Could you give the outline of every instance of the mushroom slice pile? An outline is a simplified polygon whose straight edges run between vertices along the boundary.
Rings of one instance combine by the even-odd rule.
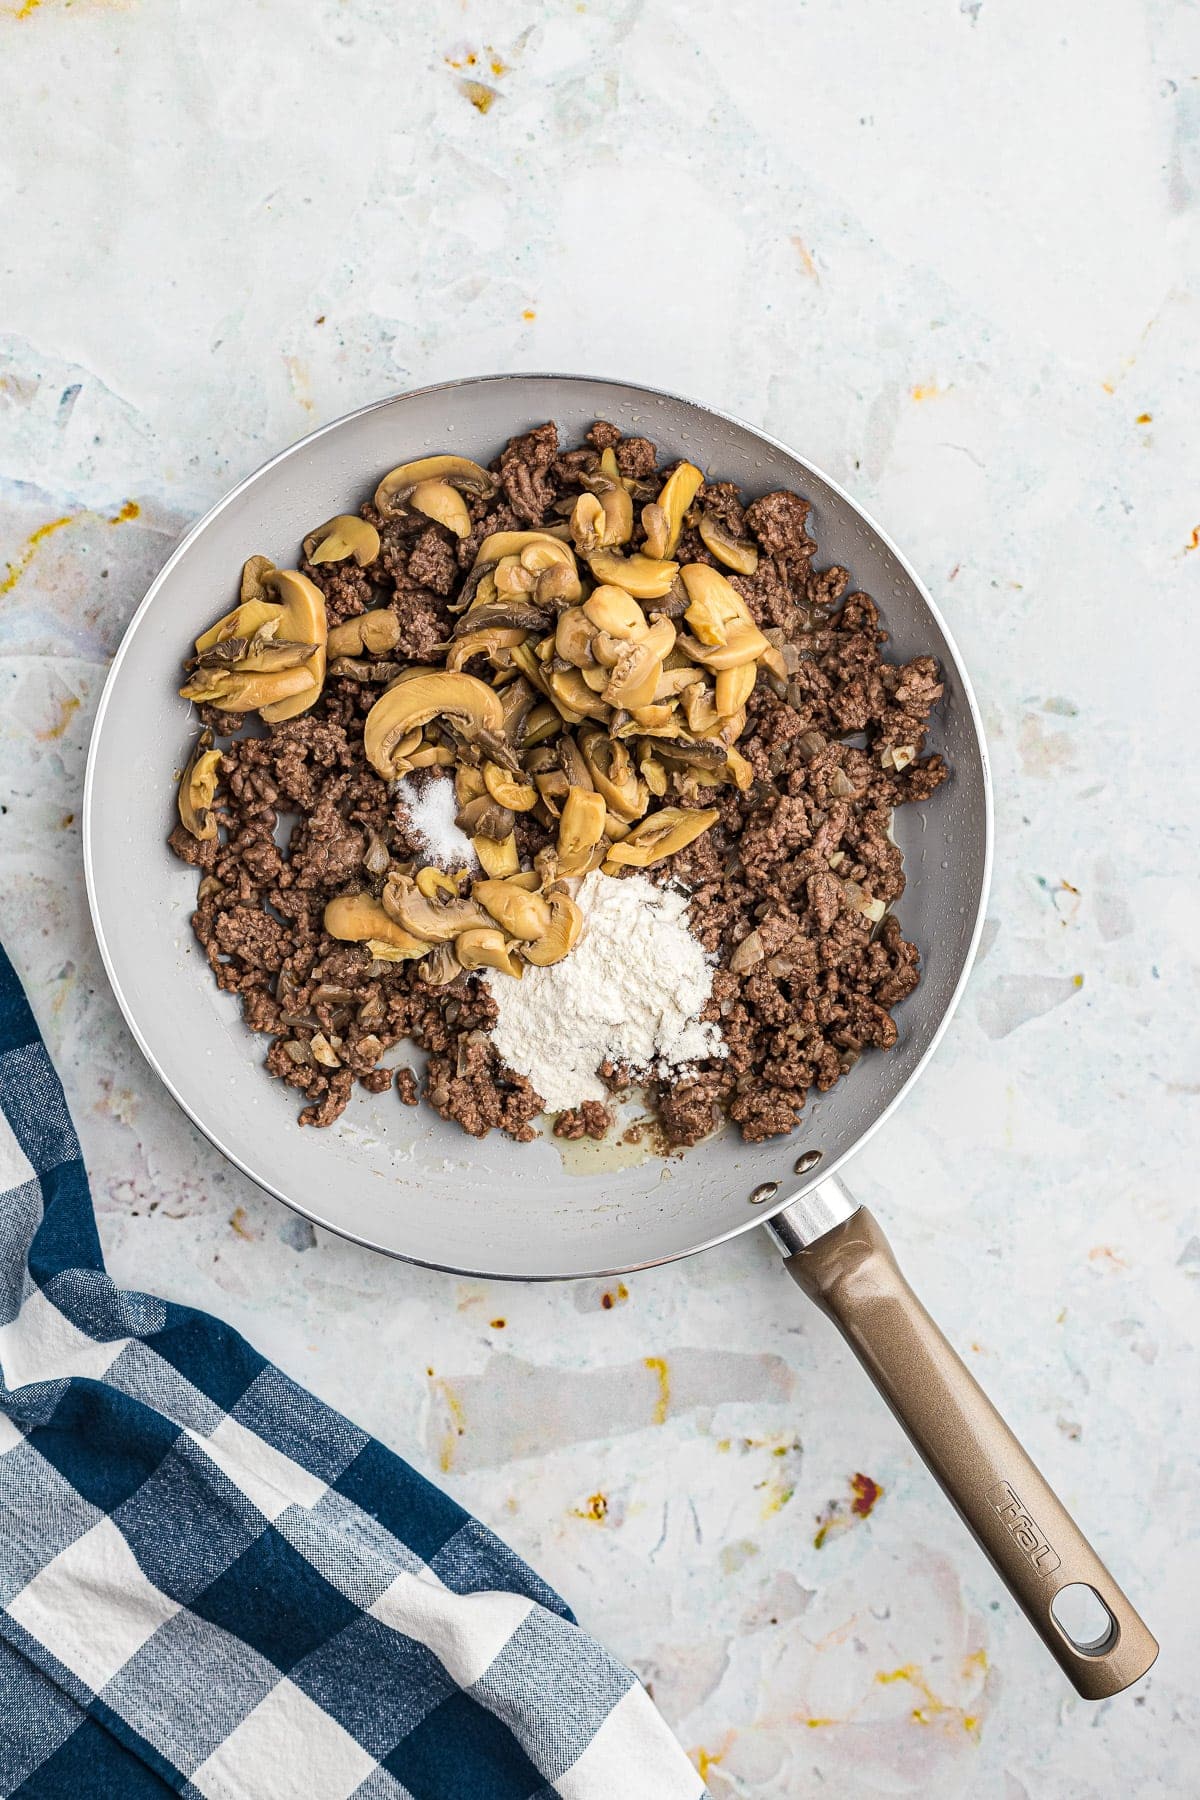
[[[341,895],[325,909],[329,934],[368,946],[378,960],[415,960],[427,985],[445,986],[466,971],[490,967],[518,977],[526,963],[546,967],[569,954],[582,933],[582,913],[566,886],[598,868],[611,875],[658,864],[693,842],[719,819],[714,789],[752,787],[756,772],[737,749],[760,668],[776,683],[789,673],[780,648],[760,629],[743,595],[719,568],[678,558],[697,533],[710,555],[739,576],[754,574],[758,551],[703,506],[701,468],[680,461],[660,483],[622,476],[614,451],[606,448],[580,476],[581,493],[558,504],[560,523],[485,535],[450,611],[457,615],[449,642],[423,667],[395,658],[402,627],[393,608],[378,605],[327,629],[324,597],[311,579],[256,555],[243,568],[238,605],[198,638],[183,695],[232,713],[257,710],[269,725],[304,713],[322,691],[328,657],[336,675],[377,686],[362,731],[366,759],[388,783],[425,767],[453,771],[459,828],[470,837],[483,879],[394,864],[380,839],[365,869],[372,891]],[[384,475],[373,496],[378,519],[339,514],[307,534],[302,547],[309,566],[351,561],[369,571],[381,555],[380,522],[435,520],[461,540],[476,530],[480,505],[498,494],[499,477],[468,458],[446,454],[407,461]],[[211,839],[220,757],[203,737],[180,785],[179,816],[195,837]],[[530,869],[521,869],[517,821],[526,814],[555,835]],[[640,510],[641,542],[635,546],[635,501]],[[898,769],[908,750],[892,751]]]
[[[413,670],[411,678],[394,684],[376,701],[368,714],[364,730],[364,747],[369,762],[386,779],[396,779],[408,770],[400,766],[409,753],[401,749],[411,735],[438,717],[456,726],[460,735],[469,742],[485,730],[498,738],[503,728],[503,711],[496,691],[474,676],[461,672],[429,668]]]
[[[471,520],[464,494],[487,499],[495,494],[499,482],[490,472],[466,458],[450,455],[436,455],[401,465],[384,476],[375,493],[375,508],[384,519],[398,517],[415,511],[444,525],[462,539],[471,533]]]
[[[230,712],[257,711],[267,723],[277,723],[308,711],[322,690],[326,665],[327,622],[324,597],[314,583],[300,572],[276,570],[266,558],[255,557],[244,566],[241,604],[196,639],[194,664],[188,682],[179,690],[182,697]]]

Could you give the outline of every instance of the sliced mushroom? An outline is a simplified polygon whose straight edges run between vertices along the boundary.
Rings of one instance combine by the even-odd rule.
[[[385,884],[382,897],[382,911],[406,931],[429,944],[448,941],[470,927],[490,924],[489,917],[473,899],[458,896],[430,897],[423,893],[412,877],[393,871]]]
[[[698,528],[701,539],[708,551],[726,566],[745,576],[753,575],[757,569],[759,557],[757,547],[750,539],[737,537],[714,515],[706,511],[701,514]]]
[[[298,571],[273,569],[263,577],[264,586],[282,603],[282,613],[276,632],[277,640],[312,645],[312,652],[303,664],[312,685],[312,691],[294,690],[289,696],[259,707],[260,715],[267,723],[277,723],[305,713],[316,700],[324,683],[326,667],[327,618],[324,596],[312,581]]]
[[[456,769],[454,780],[456,801],[460,810],[472,800],[485,794],[486,787],[481,769],[468,765],[460,764]]]
[[[473,883],[472,895],[511,938],[532,942],[544,936],[551,924],[549,908],[539,893],[529,891],[511,881],[490,879]]]
[[[561,803],[567,796],[571,785],[563,770],[557,769],[537,772],[534,778],[538,793],[551,818],[558,819],[561,809]]]
[[[602,691],[602,698],[611,707],[623,707],[632,710],[651,704],[662,670],[662,661],[645,642],[630,644],[616,666],[608,675],[607,682]]]
[[[604,548],[607,522],[603,506],[597,496],[590,492],[582,492],[575,502],[570,515],[570,531],[576,547],[580,554],[588,556]]]
[[[644,706],[631,709],[628,716],[636,730],[647,731],[658,728],[670,728],[668,735],[677,735],[680,729],[676,720],[674,704],[668,703],[652,703]]]
[[[339,515],[327,521],[304,539],[302,547],[305,558],[314,565],[353,558],[360,568],[375,561],[379,553],[380,541],[377,529],[358,515]]]
[[[497,802],[487,790],[485,777],[484,792],[469,800],[461,806],[456,816],[456,825],[460,830],[469,834],[481,833],[495,839],[503,839],[514,830],[514,816],[511,810]]]
[[[697,663],[715,672],[735,668],[744,663],[753,662],[769,647],[758,627],[751,621],[746,623],[733,623],[728,628],[725,642],[720,645],[708,645],[695,638],[684,636],[678,640],[680,647]]]
[[[592,640],[597,634],[597,628],[582,606],[571,606],[559,613],[555,630],[555,649],[558,656],[581,669],[593,666],[594,659],[591,648]]]
[[[417,870],[414,878],[419,892],[428,899],[436,900],[439,895],[445,895],[450,898],[459,898],[459,885],[457,880],[435,866],[426,866]]]
[[[489,759],[483,763],[483,773],[487,790],[498,804],[512,812],[530,811],[536,803],[538,793],[531,783],[517,779],[513,773]]]
[[[540,702],[534,706],[527,719],[523,742],[526,749],[547,743],[561,732],[563,720],[557,709],[547,702]]]
[[[469,509],[459,490],[446,480],[428,480],[417,483],[408,497],[408,506],[447,528],[460,538],[469,537],[472,525]]]
[[[572,668],[564,670],[549,670],[545,678],[551,698],[567,724],[576,724],[586,717],[605,722],[608,717],[608,709],[584,680],[581,670]]]
[[[629,644],[602,692],[602,698],[612,707],[627,707],[631,711],[652,704],[662,675],[664,658],[674,646],[675,628],[671,620],[660,618],[641,638]]]
[[[452,942],[437,944],[418,966],[418,979],[428,986],[441,987],[450,985],[463,971]]]
[[[506,743],[515,748],[524,748],[526,727],[537,698],[536,691],[524,675],[519,675],[501,690],[500,696],[503,719],[502,731]]]
[[[233,665],[240,672],[267,673],[298,667],[309,661],[317,648],[315,644],[278,642],[260,633],[246,645],[242,654]],[[205,665],[203,657],[200,664]]]
[[[627,543],[632,535],[633,527],[633,504],[629,494],[622,484],[604,488],[599,497],[604,524],[601,544],[601,548],[615,547]]]
[[[549,536],[535,536],[533,540],[522,547],[519,552],[520,565],[535,578],[536,590],[540,599],[543,589],[548,597],[576,600],[580,597],[581,589],[575,557],[570,547]]]
[[[385,960],[403,960],[421,957],[431,948],[431,942],[414,933],[387,912],[375,898],[366,892],[335,897],[325,906],[323,926],[329,935],[343,941],[383,944],[394,954]]]
[[[718,671],[715,685],[715,709],[719,717],[730,717],[746,706],[755,685],[757,670],[754,662],[749,661],[732,668]]]
[[[727,770],[734,784],[739,791],[746,792],[753,785],[755,774],[753,767],[731,744],[726,749],[726,764]]]
[[[432,669],[417,671],[413,678],[397,684],[380,697],[368,713],[364,729],[364,747],[369,762],[386,779],[394,779],[395,746],[406,733],[443,715],[468,737],[482,727],[499,734],[504,723],[500,701],[494,690],[476,678],[459,671],[449,672]]]
[[[602,549],[587,556],[589,566],[597,582],[621,587],[638,599],[653,599],[668,594],[678,569],[677,563],[647,557],[639,553],[624,557],[614,550]]]
[[[490,534],[482,541],[476,555],[474,568],[478,569],[482,564],[497,563],[503,558],[511,555],[520,556],[525,549],[535,544],[551,544],[566,552],[566,557],[574,567],[574,558],[567,541],[570,534],[566,525],[559,527],[545,527],[537,530],[503,531]]]
[[[492,628],[520,630],[524,632],[544,632],[547,625],[546,616],[536,604],[524,599],[501,599],[472,610],[459,620],[455,628],[454,637],[458,638]]]
[[[554,564],[539,572],[534,592],[538,604],[547,607],[556,607],[578,600],[583,591],[577,571],[562,564]]]
[[[579,749],[594,788],[604,798],[608,813],[625,822],[631,822],[644,815],[648,802],[648,794],[645,784],[639,779],[628,750],[623,743],[611,739],[601,730],[588,727],[581,730],[579,736]]]
[[[664,806],[633,828],[628,837],[611,847],[606,862],[616,866],[648,867],[685,847],[711,827],[720,816],[717,809],[691,810]]]
[[[283,615],[283,607],[264,598],[254,597],[244,601],[231,612],[225,615],[195,640],[195,650],[198,658],[222,644],[234,641],[248,643],[265,628],[273,623],[277,626]]]
[[[266,602],[267,596],[264,585],[265,577],[273,571],[275,566],[269,558],[263,555],[254,555],[247,559],[243,566],[240,580],[239,600],[243,605],[256,602]]]
[[[557,852],[559,874],[576,874],[584,872],[592,852],[603,836],[606,812],[605,800],[600,793],[572,785],[564,803],[559,823]]]
[[[659,494],[657,504],[665,515],[667,524],[666,540],[662,555],[670,559],[673,555],[681,534],[684,518],[704,479],[702,471],[687,461],[679,464],[667,478]]]
[[[686,619],[696,637],[706,646],[721,646],[727,642],[730,626],[753,622],[744,600],[721,573],[706,564],[691,563],[683,566],[681,576],[689,597]]]
[[[472,836],[472,843],[478,861],[488,876],[497,879],[505,879],[519,872],[520,865],[514,832],[510,830],[506,837],[498,838],[482,833]]]
[[[581,744],[570,732],[564,732],[558,746],[558,763],[570,786],[576,786],[586,790],[592,789],[593,784],[587,760],[582,751]],[[586,728],[594,731],[595,726]]]
[[[450,613],[461,613],[470,609],[477,604],[488,604],[495,600],[494,572],[495,564],[491,562],[481,563],[477,562],[467,575],[456,600],[447,603]]]
[[[581,608],[586,618],[598,632],[622,641],[631,641],[643,637],[648,629],[648,622],[642,609],[626,590],[612,583],[597,586]]]
[[[644,554],[661,561],[666,555],[669,524],[666,512],[657,502],[651,502],[642,508],[641,519],[644,535]]]
[[[464,969],[474,971],[484,968],[492,968],[518,980],[523,974],[522,964],[509,947],[502,931],[494,927],[476,927],[464,931],[455,941],[455,953]]]
[[[366,611],[333,627],[328,631],[327,652],[329,657],[357,657],[365,655],[379,656],[394,648],[399,641],[401,629],[398,617],[390,608],[384,607]]]
[[[526,596],[533,597],[538,576],[525,566],[518,555],[510,555],[501,558],[496,565],[492,577],[495,585],[498,598],[502,600],[514,599],[519,600]]]
[[[306,666],[264,674],[200,670],[179,690],[180,696],[200,704],[209,704],[221,710],[235,712],[261,711],[266,717],[265,708],[286,704],[293,698],[303,700],[302,712],[317,697],[317,691]]]
[[[214,741],[212,731],[206,730],[201,733],[180,781],[177,804],[180,819],[186,830],[199,841],[210,841],[217,837],[217,823],[210,810],[214,804],[221,762],[221,752],[212,747]]]
[[[477,464],[465,458],[449,455],[438,455],[401,465],[386,474],[375,492],[375,506],[384,518],[394,517],[402,511],[418,486],[428,483],[444,483],[459,491],[488,499],[497,491],[498,479]]]
[[[452,672],[458,671],[475,656],[487,655],[495,660],[503,651],[510,651],[525,641],[528,635],[527,627],[504,628],[498,625],[490,625],[482,629],[467,632],[453,640],[446,657],[445,668]]]
[[[714,670],[730,669],[758,658],[772,648],[755,623],[744,600],[721,573],[705,564],[688,564],[681,572],[690,598],[686,616],[696,638],[680,638],[680,647],[696,661]]]
[[[697,767],[718,768],[724,767],[727,755],[726,747],[717,740],[707,739],[682,739],[662,746],[661,756],[667,760]]]
[[[342,656],[330,660],[327,666],[327,673],[331,676],[350,679],[362,683],[389,684],[402,673],[402,664],[385,661],[376,662]]]
[[[573,949],[579,938],[583,922],[582,912],[574,900],[563,891],[550,893],[546,901],[550,915],[549,929],[539,940],[526,946],[523,951],[524,960],[535,966],[542,967],[559,962]]]
[[[649,792],[657,798],[663,798],[667,792],[668,784],[667,773],[650,746],[646,744],[639,744],[638,771]]]
[[[656,688],[654,698],[656,702],[663,702],[682,694],[685,688],[703,683],[704,677],[702,670],[689,663],[682,667],[673,669],[665,666]]]

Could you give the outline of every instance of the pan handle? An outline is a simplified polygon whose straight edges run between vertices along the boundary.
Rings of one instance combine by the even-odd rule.
[[[829,1180],[794,1208],[785,1209],[769,1223],[790,1275],[835,1323],[1011,1593],[1081,1696],[1098,1701],[1121,1692],[1150,1670],[1159,1645],[1034,1464],[910,1288],[878,1223],[865,1207],[856,1206],[839,1181]],[[1057,1596],[1077,1583],[1093,1593],[1084,1597],[1102,1623],[1093,1642],[1077,1642],[1051,1608]]]

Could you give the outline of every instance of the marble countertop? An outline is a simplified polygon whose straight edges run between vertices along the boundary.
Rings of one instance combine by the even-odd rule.
[[[1193,1793],[1200,1748],[1197,1481],[1197,781],[1176,748],[1195,704],[1200,527],[1196,13],[1160,0],[1063,5],[815,0],[734,17],[715,1],[433,0],[419,11],[376,0],[149,2],[0,0],[6,124],[0,162],[0,927],[62,1071],[92,1173],[105,1251],[117,1279],[219,1312],[292,1373],[422,1467],[510,1540],[646,1680],[719,1799],[819,1794],[1020,1800]],[[690,393],[763,425],[848,485],[922,569],[965,653],[984,707],[997,780],[997,864],[984,952],[933,1069],[852,1168],[923,1294],[1162,1638],[1161,1663],[1136,1692],[1096,1708],[1075,1700],[833,1333],[792,1288],[762,1234],[613,1286],[506,1287],[411,1270],[322,1235],[262,1196],[197,1138],[144,1067],[106,986],[83,900],[78,814],[89,725],[108,662],[143,589],[181,529],[270,452],[365,400],[442,377],[524,367],[612,373]],[[855,1510],[864,1475],[883,1492]]]

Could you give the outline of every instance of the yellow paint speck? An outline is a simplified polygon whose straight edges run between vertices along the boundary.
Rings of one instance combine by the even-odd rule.
[[[936,383],[931,381],[927,383],[915,385],[911,390],[911,398],[917,403],[942,396],[942,391]]]
[[[457,1447],[457,1439],[464,1434],[466,1427],[465,1415],[461,1401],[444,1378],[434,1380],[434,1386],[444,1402],[448,1417],[447,1428],[443,1435],[439,1451],[439,1465],[443,1472],[448,1472],[452,1467]]]
[[[460,90],[482,116],[487,114],[498,95],[497,90],[490,86],[472,79],[462,79],[457,83]]]
[[[1076,990],[1082,989],[1084,983],[1084,975],[1081,973],[1076,973],[1073,977],[1073,985]]]
[[[657,1425],[665,1423],[668,1414],[670,1401],[670,1383],[669,1370],[665,1359],[657,1357],[644,1358],[645,1367],[658,1377],[659,1392],[655,1403],[652,1422]]]
[[[54,722],[47,727],[35,733],[38,740],[44,742],[56,740],[64,735],[73,716],[82,703],[78,695],[68,694],[58,700],[58,711]]]
[[[237,1236],[245,1241],[254,1241],[254,1234],[247,1227],[247,1215],[244,1208],[239,1205],[234,1210],[229,1221],[230,1227]]]
[[[77,515],[65,515],[48,522],[35,530],[27,539],[16,559],[7,564],[8,573],[0,585],[0,595],[9,592],[16,584],[33,558],[39,546],[53,534],[70,524]]]
[[[1101,383],[1103,392],[1109,395],[1113,395],[1115,392],[1115,386],[1107,380]]]
[[[534,321],[537,317],[536,310],[527,307],[522,313],[523,320],[530,322]]]
[[[41,545],[49,538],[64,528],[91,515],[84,511],[51,519],[31,533],[15,558],[7,563],[7,572],[0,584],[0,596],[12,590],[25,572]],[[107,518],[107,524],[118,525],[140,517],[140,508],[133,500],[125,502],[118,513]]]
[[[1138,414],[1135,422],[1140,425],[1149,425],[1152,421],[1152,416],[1148,411]]]
[[[1187,543],[1185,547],[1184,554],[1188,554],[1200,548],[1200,525],[1193,527]]]
[[[606,1518],[608,1511],[608,1504],[607,1497],[602,1493],[597,1493],[590,1496],[583,1506],[571,1509],[573,1516],[593,1522],[602,1523]]]
[[[801,236],[797,234],[791,234],[790,241],[797,253],[806,276],[820,286],[820,275],[812,255]]]

